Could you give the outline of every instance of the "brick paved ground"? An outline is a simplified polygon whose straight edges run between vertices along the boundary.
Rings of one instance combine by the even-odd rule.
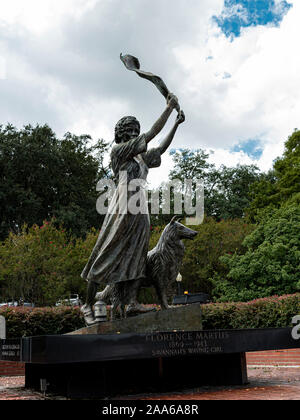
[[[198,389],[187,390],[170,394],[159,394],[161,395],[152,394],[136,396],[123,396],[114,399],[123,400],[225,400],[300,400],[300,368],[283,368],[274,367],[270,368],[248,368],[248,375],[250,383],[246,386],[214,388],[210,387],[202,387]],[[41,394],[24,389],[25,377],[0,377],[0,400],[42,400],[46,398]],[[65,398],[47,396],[46,399],[63,399]]]
[[[295,348],[297,349],[280,350],[266,351],[246,353],[247,365],[255,365],[264,366],[268,365],[281,366],[292,366],[296,367],[300,366],[300,348]]]
[[[198,389],[188,390],[182,392],[157,395],[144,395],[132,397],[119,397],[118,399],[156,400],[300,400],[300,368],[284,368],[280,367],[262,368],[248,368],[248,372],[249,384],[244,386],[228,387],[202,387]]]
[[[42,394],[36,393],[25,389],[24,384],[25,386],[25,379],[24,375],[19,377],[0,377],[0,400],[43,400],[44,398]]]

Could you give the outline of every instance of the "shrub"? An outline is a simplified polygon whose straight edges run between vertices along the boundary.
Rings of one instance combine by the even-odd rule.
[[[206,304],[202,306],[203,326],[204,329],[232,329],[255,328],[275,328],[291,326],[291,321],[294,316],[300,314],[300,293],[291,295],[276,296],[254,300],[249,302],[227,303],[218,303]]]
[[[0,309],[0,315],[5,316],[6,322],[7,338],[14,338],[43,335],[49,335],[64,334],[81,328],[85,325],[82,314],[78,308],[67,307],[49,308],[4,307]]]
[[[32,302],[39,306],[47,306],[54,305],[59,299],[75,293],[84,296],[86,289],[86,283],[80,276],[82,270],[88,259],[96,239],[97,233],[95,229],[89,232],[85,239],[69,237],[65,229],[56,227],[54,219],[49,222],[45,221],[42,227],[35,225],[29,228],[25,224],[19,234],[10,233],[9,237],[4,242],[0,243],[0,296],[3,301],[22,298],[26,301]]]
[[[246,237],[243,244],[248,250],[242,255],[227,255],[221,258],[221,262],[229,268],[229,273],[225,278],[219,275],[214,277],[215,289],[215,293],[219,300],[226,301],[233,300],[240,301],[238,300],[247,301],[252,299],[274,295],[281,295],[295,293],[300,290],[300,205],[291,205],[289,206],[280,208],[265,219],[260,224],[251,234]]]
[[[300,314],[300,294],[293,294],[295,295],[275,296],[256,300],[245,303],[214,303],[202,305],[202,313],[203,329],[225,329],[278,328],[291,326],[291,321],[294,316]],[[82,315],[79,308],[62,307],[56,308],[41,308],[5,307],[0,309],[0,314],[6,318],[7,326],[7,338],[15,338],[42,335],[49,335],[64,334],[84,327],[85,325]]]
[[[201,292],[212,294],[213,286],[211,278],[215,273],[224,276],[228,273],[228,267],[219,258],[226,253],[231,254],[235,253],[239,255],[245,252],[245,247],[242,245],[245,238],[256,226],[248,224],[242,219],[228,220],[222,220],[218,223],[212,218],[206,218],[202,224],[198,226],[191,226],[191,228],[198,231],[198,234],[193,241],[185,240],[186,251],[180,271],[182,275],[185,289],[192,293]]]

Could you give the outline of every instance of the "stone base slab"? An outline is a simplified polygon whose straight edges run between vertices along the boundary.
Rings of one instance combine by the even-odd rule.
[[[162,331],[191,331],[202,330],[201,304],[194,304],[177,307],[173,307],[167,310],[161,310],[154,312],[150,312],[125,319],[98,323],[92,326],[83,328],[68,334],[69,335],[105,334],[139,333],[148,333]]]

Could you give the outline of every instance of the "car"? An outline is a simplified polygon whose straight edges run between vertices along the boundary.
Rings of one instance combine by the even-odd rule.
[[[8,302],[2,303],[1,302],[0,307],[8,306],[10,307],[14,306],[15,307],[19,306],[17,301],[11,301],[13,302]]]
[[[34,303],[24,302],[18,306],[29,307],[33,307],[31,308],[35,307],[35,304]]]
[[[9,307],[16,307],[20,306],[27,307],[35,307],[34,303],[24,302],[23,301],[21,298],[19,301],[13,301],[0,303],[0,307],[8,306]]]
[[[59,300],[56,304],[56,306],[81,306],[82,304],[82,302],[78,294],[71,294],[69,298],[67,299],[63,299]]]

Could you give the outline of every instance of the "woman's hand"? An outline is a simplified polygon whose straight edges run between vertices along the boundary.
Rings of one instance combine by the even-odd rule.
[[[176,122],[178,125],[182,124],[185,120],[185,115],[183,111],[181,110],[178,114],[177,119],[176,117]]]
[[[174,95],[175,94],[169,93],[167,99],[167,105],[171,108],[173,109],[179,106],[178,102],[178,98]]]

